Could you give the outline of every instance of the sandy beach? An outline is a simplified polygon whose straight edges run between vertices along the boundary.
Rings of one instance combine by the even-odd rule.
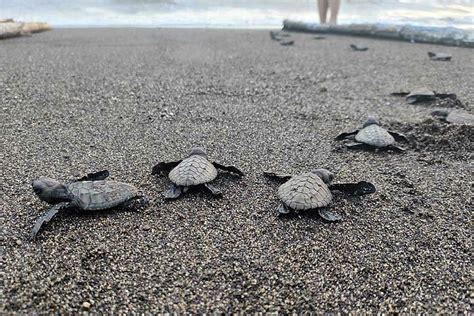
[[[1,180],[3,294],[0,299],[2,314],[62,313],[205,312],[383,312],[470,313],[469,297],[472,293],[471,272],[472,169],[473,127],[453,126],[430,120],[431,105],[410,105],[389,93],[426,86],[440,93],[456,93],[465,108],[472,112],[474,59],[471,49],[337,36],[315,41],[314,35],[292,34],[293,46],[280,46],[263,30],[131,29],[58,29],[40,35],[0,41]],[[151,200],[147,209],[135,212],[115,210],[97,213],[72,213],[61,215],[49,224],[34,243],[26,240],[36,218],[49,207],[34,195],[30,181],[43,175],[67,181],[85,173],[105,169],[110,170],[112,179],[137,185]],[[267,181],[260,173],[270,170],[296,174],[321,167],[335,172],[335,182],[367,180],[377,185],[377,193],[359,198],[336,194],[332,209],[344,218],[337,224],[324,223],[314,212],[284,219],[276,217],[278,185]],[[225,192],[220,200],[202,192],[191,193],[173,202],[163,202],[162,192],[169,184],[168,179],[151,176],[151,168],[156,162],[182,159],[195,144],[206,148],[211,159],[240,167],[247,175],[241,180],[222,172],[215,184]],[[351,151],[332,139],[339,133],[359,127],[368,113],[378,113],[383,125],[407,134],[411,142],[404,154]],[[453,54],[452,62],[433,62],[427,57],[428,50]],[[354,52],[348,47],[352,43],[369,46],[368,52]]]

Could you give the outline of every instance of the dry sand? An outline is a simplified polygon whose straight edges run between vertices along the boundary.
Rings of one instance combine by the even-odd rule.
[[[406,104],[403,98],[391,97],[388,93],[426,85],[439,92],[455,92],[466,107],[473,105],[473,51],[468,49],[334,36],[315,41],[313,35],[293,34],[294,46],[283,47],[271,40],[267,31],[140,29],[61,29],[34,37],[1,41],[0,50],[1,151],[3,278],[2,313],[150,312],[324,311],[357,312],[394,311],[468,313],[472,265],[470,258],[473,129],[425,121],[429,116],[430,106]],[[48,207],[33,195],[30,181],[43,174],[66,181],[84,172],[110,169],[113,179],[138,185],[151,199],[148,209],[137,212],[111,211],[94,214],[69,213],[56,218],[33,244],[26,240],[35,219]],[[260,175],[264,169],[296,173],[324,166],[336,173],[336,181],[371,180],[379,192],[359,199],[337,195],[332,209],[343,216],[342,223],[326,224],[314,213],[283,220],[275,216],[277,185],[268,182]],[[212,159],[242,168],[248,175],[242,180],[223,174],[215,184],[225,192],[221,200],[204,193],[191,193],[176,201],[164,204],[161,193],[169,181],[149,175],[156,161],[181,159],[193,144],[206,147]],[[339,132],[356,128],[370,112],[378,114],[386,126],[408,133],[413,142],[405,154],[348,151],[332,140]],[[453,54],[452,62],[431,62],[426,51],[441,51]],[[350,42],[369,46],[368,52],[352,52]]]

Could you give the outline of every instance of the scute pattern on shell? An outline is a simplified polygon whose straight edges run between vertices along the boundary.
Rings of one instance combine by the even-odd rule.
[[[212,163],[208,161],[204,156],[194,155],[185,159],[169,173],[169,179],[175,184],[179,186],[191,186],[206,183],[211,181],[215,179],[217,175],[217,170]]]
[[[288,181],[280,186],[278,190],[278,196],[283,203],[292,209],[297,210],[304,210],[317,208],[327,206],[332,200],[332,195],[326,184],[316,175],[312,173],[306,173],[301,175],[293,177]]]
[[[79,208],[85,210],[96,210],[112,208],[117,206],[129,200],[137,195],[138,191],[135,187],[129,184],[120,182],[103,180],[101,181],[83,181],[75,182],[69,185],[68,188],[69,193],[73,196],[73,201],[77,206]]]
[[[395,143],[395,139],[386,130],[381,127],[377,125],[373,124],[366,127],[361,130],[356,134],[355,139],[356,141],[373,146],[378,147],[385,147],[391,145]]]

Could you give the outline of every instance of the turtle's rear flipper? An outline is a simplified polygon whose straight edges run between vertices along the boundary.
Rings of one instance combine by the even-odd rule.
[[[164,198],[167,199],[175,199],[179,197],[183,192],[183,188],[179,186],[177,186],[173,184],[169,189],[164,192]]]
[[[74,180],[78,182],[81,181],[94,181],[105,180],[109,175],[110,174],[108,170],[103,170],[98,172],[92,173],[88,173],[87,175],[76,180]]]
[[[64,209],[69,207],[71,205],[68,203],[59,203],[50,208],[47,212],[37,219],[33,228],[30,235],[29,240],[34,240],[39,232],[43,226],[49,222],[56,216],[58,212]]]
[[[168,172],[179,164],[182,160],[178,160],[180,161],[166,162],[160,162],[153,167],[152,170],[152,174],[159,174],[162,172]]]
[[[222,192],[218,189],[212,185],[208,183],[206,183],[205,182],[204,187],[207,188],[210,193],[215,196],[218,197],[222,196]]]
[[[277,209],[278,215],[278,216],[282,216],[286,215],[290,213],[290,209],[285,205],[286,204],[280,203]]]
[[[272,172],[264,172],[263,175],[271,180],[282,182],[285,182],[289,180],[292,176],[287,174],[279,174]]]
[[[341,220],[342,218],[341,216],[331,211],[327,208],[319,208],[318,210],[318,214],[325,220],[329,222],[335,222]]]
[[[376,192],[376,188],[375,187],[372,183],[365,181],[360,181],[362,182],[354,183],[343,183],[333,184],[329,186],[330,191],[331,190],[335,190],[358,196],[369,194]]]
[[[242,177],[244,176],[244,173],[237,168],[238,167],[232,166],[226,166],[216,162],[213,162],[213,165],[217,168],[226,171],[234,173]]]
[[[337,136],[336,136],[335,140],[341,140],[353,135],[356,135],[359,131],[360,130],[356,130],[349,132],[345,132],[340,134]]]
[[[396,141],[399,141],[408,142],[408,138],[403,134],[392,131],[388,131],[390,135],[392,135]]]

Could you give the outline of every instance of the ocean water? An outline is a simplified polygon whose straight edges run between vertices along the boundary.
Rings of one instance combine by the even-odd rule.
[[[73,26],[78,27],[107,26],[178,27],[254,28],[270,28],[281,27],[283,19],[292,19],[311,22],[318,22],[317,0],[158,0],[0,0],[0,17],[7,17],[27,21],[46,21],[57,27]],[[474,0],[342,0],[338,23],[371,23],[375,22],[435,26],[452,26],[460,28],[474,30]]]

